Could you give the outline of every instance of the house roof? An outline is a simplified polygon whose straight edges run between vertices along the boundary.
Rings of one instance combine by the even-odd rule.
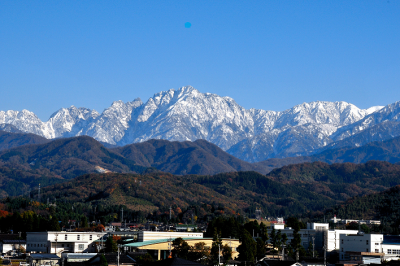
[[[3,240],[1,241],[5,244],[26,244],[26,240]]]
[[[34,253],[30,255],[32,259],[60,259],[60,257],[54,254],[42,253]]]
[[[132,264],[137,262],[133,259],[133,258],[128,255],[124,254],[120,254],[119,261],[120,264]],[[104,255],[109,265],[110,264],[117,264],[118,260],[118,256],[117,253],[106,253]],[[98,260],[95,259],[99,257],[104,254],[98,254],[98,255],[90,259],[89,262],[91,264],[97,264],[94,262]]]
[[[18,239],[19,235],[17,234],[0,234],[0,241],[5,240],[13,240]]]

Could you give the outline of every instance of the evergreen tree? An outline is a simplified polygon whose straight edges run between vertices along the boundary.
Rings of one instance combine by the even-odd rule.
[[[100,256],[100,266],[108,266],[108,263],[104,255],[102,253]]]
[[[186,241],[185,241],[181,238],[177,238],[173,240],[172,244],[173,248],[172,251],[172,255],[175,257],[183,258],[184,259],[188,259],[189,255],[190,247]]]
[[[257,260],[259,260],[265,257],[266,250],[265,246],[265,242],[260,238],[257,238],[256,241],[257,245],[256,246],[257,252],[256,256]]]
[[[118,247],[116,242],[114,241],[112,237],[108,237],[105,243],[105,251],[108,252],[116,252],[118,251]]]
[[[86,228],[88,227],[88,221],[86,216],[82,216],[81,221],[81,227]]]
[[[247,230],[243,230],[241,238],[241,243],[238,248],[239,256],[238,260],[243,261],[254,262],[257,251],[256,242],[255,242],[250,234]]]
[[[261,238],[265,243],[269,238],[267,228],[265,224],[261,222],[260,227],[261,234]]]
[[[275,249],[276,243],[276,232],[274,227],[273,227],[270,234],[270,242]]]

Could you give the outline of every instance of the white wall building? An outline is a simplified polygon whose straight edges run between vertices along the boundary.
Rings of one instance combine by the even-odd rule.
[[[14,251],[17,253],[18,253],[18,249],[21,247],[25,249],[26,249],[26,241],[24,240],[1,240],[0,243],[0,254],[4,254],[11,251],[11,252]]]
[[[171,232],[151,231],[140,231],[138,237],[138,242],[142,242],[152,240],[165,239],[169,239],[169,238],[173,239],[178,238],[203,238],[203,233],[193,232]]]
[[[358,232],[358,230],[341,230],[335,229],[333,230],[328,230],[327,233],[327,241],[326,239],[327,246],[327,250],[328,252],[337,250],[338,252],[340,248],[340,235],[343,234],[357,234]]]
[[[76,253],[89,252],[96,252],[96,245],[94,242],[97,240],[103,239],[105,243],[105,235],[108,233],[102,232],[67,232],[63,231],[59,232],[51,232],[27,232],[26,245],[26,251],[35,253],[56,253],[58,254],[64,252]]]
[[[400,236],[385,236],[381,234],[341,234],[340,237],[340,247],[339,260],[354,260],[357,258],[364,263],[369,260],[369,261],[374,262],[372,258],[376,258],[375,262],[383,260],[389,261],[390,260],[396,260],[400,259]],[[367,260],[364,258],[368,258]]]
[[[307,223],[307,229],[300,229],[299,233],[301,238],[301,243],[304,248],[307,249],[314,244],[315,250],[322,249],[324,242],[325,237],[325,233],[329,228],[329,224],[325,223]],[[290,227],[285,228],[285,224],[274,224],[268,228],[268,234],[270,234],[273,228],[276,231],[280,230],[282,235],[285,233],[288,239],[287,244],[294,238],[294,229]]]

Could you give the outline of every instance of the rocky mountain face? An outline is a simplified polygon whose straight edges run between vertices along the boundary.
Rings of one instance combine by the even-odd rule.
[[[0,112],[0,123],[11,124],[21,131],[37,134],[49,139],[54,138],[87,135],[101,142],[121,146],[153,139],[163,139],[173,141],[194,141],[198,139],[207,140],[238,158],[251,162],[256,162],[272,158],[280,158],[309,155],[326,148],[331,148],[348,138],[352,138],[351,145],[358,145],[400,134],[399,130],[394,129],[389,132],[387,128],[393,126],[387,121],[398,122],[400,114],[400,102],[384,107],[372,107],[368,109],[361,109],[349,103],[343,102],[324,102],[320,101],[301,104],[282,112],[253,109],[247,110],[239,105],[231,98],[208,93],[201,93],[188,85],[177,90],[170,89],[156,94],[144,103],[139,99],[129,102],[116,101],[100,114],[94,110],[73,107],[60,109],[52,115],[48,121],[43,122],[34,114],[26,110]],[[367,128],[369,133],[361,135]],[[358,134],[363,140],[359,142]]]

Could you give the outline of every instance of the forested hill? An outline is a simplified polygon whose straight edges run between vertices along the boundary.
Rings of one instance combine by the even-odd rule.
[[[198,174],[203,175],[208,174],[210,175],[224,172],[241,171],[257,171],[264,174],[270,171],[270,167],[260,164],[254,164],[243,161],[227,153],[217,146],[205,140],[187,141],[180,142],[176,141],[158,140],[154,139],[145,142],[132,144],[121,147],[110,149],[111,151],[116,152],[128,159],[134,161],[139,165],[150,167],[154,167],[162,171],[180,175],[185,174]]]
[[[311,161],[322,161],[330,163],[352,162],[355,163],[364,163],[371,160],[376,160],[387,161],[393,163],[400,162],[400,137],[396,137],[385,141],[377,141],[369,143],[359,147],[344,147],[332,149],[327,150],[315,155],[311,156]]]
[[[14,133],[0,130],[0,151],[3,150],[9,149],[20,146],[30,144],[42,144],[50,142],[50,141],[43,137],[34,134],[28,133]]]
[[[345,163],[329,164],[321,162],[305,163],[290,165],[271,171],[267,176],[276,181],[297,187],[304,188],[314,192],[322,194],[339,201],[355,196],[368,194],[374,192],[385,190],[400,184],[400,165],[379,161],[370,161],[363,164]]]
[[[77,202],[106,205],[122,204],[133,210],[154,210],[167,211],[170,206],[178,206],[184,208],[191,206],[212,206],[226,214],[239,213],[254,214],[255,208],[262,208],[265,215],[270,216],[298,214],[308,211],[317,211],[333,205],[334,201],[324,196],[301,189],[281,184],[255,172],[236,172],[207,176],[178,176],[166,173],[134,174],[119,174],[115,173],[105,174],[93,174],[85,175],[63,183],[43,188],[43,198],[48,198],[52,201],[61,201],[65,200]]]
[[[400,224],[400,186],[398,185],[394,187],[379,193],[374,193],[349,199],[343,204],[336,205],[334,208],[330,208],[324,212],[326,217],[333,217],[335,214],[338,218],[347,219],[369,219],[380,220],[382,224],[381,228],[385,231],[394,234],[399,234]]]

